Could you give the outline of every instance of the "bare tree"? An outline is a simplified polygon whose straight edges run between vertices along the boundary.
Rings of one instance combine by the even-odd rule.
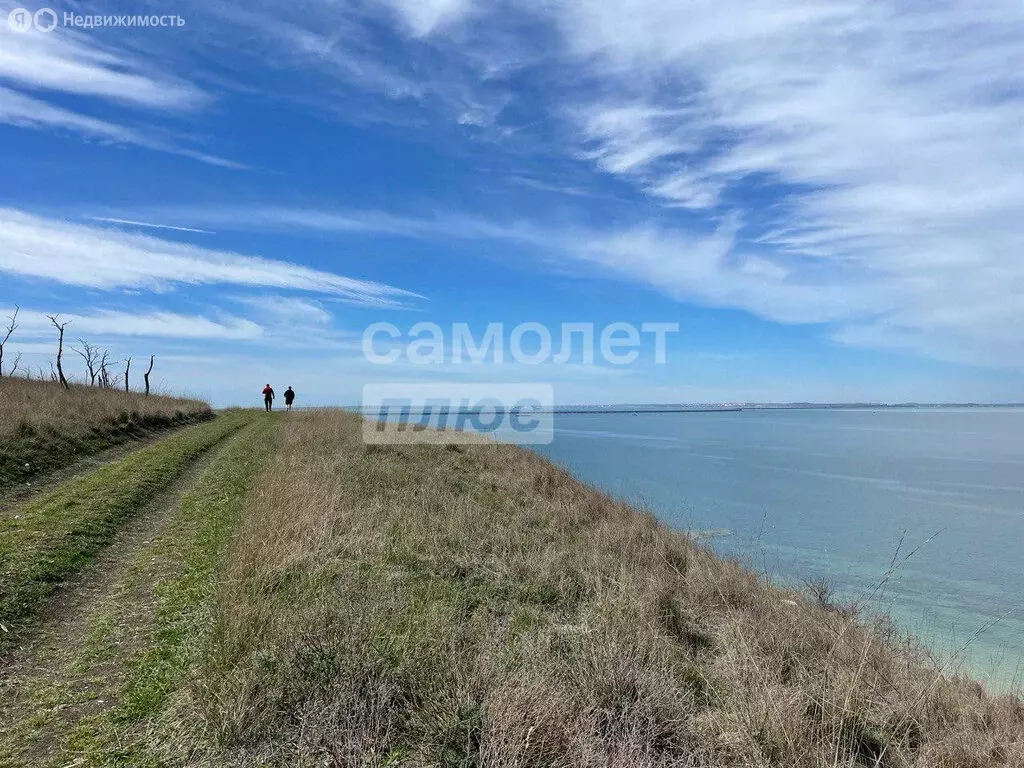
[[[129,392],[129,375],[131,363],[131,358],[130,356],[125,361],[126,365],[124,373],[124,386],[125,392]]]
[[[89,386],[95,386],[97,378],[100,372],[99,364],[100,358],[100,350],[92,345],[84,339],[79,339],[80,348],[72,346],[71,349],[79,355],[83,360],[86,366],[89,378]]]
[[[14,312],[8,319],[8,323],[5,329],[5,334],[0,344],[0,377],[3,377],[3,359],[4,347],[11,336],[18,327],[17,321],[17,317],[20,311],[20,307],[16,305]],[[17,360],[15,366],[10,375],[12,375],[17,366]]]
[[[65,389],[69,389],[69,384],[64,374],[62,366],[63,344],[65,328],[68,322],[62,323],[58,322],[59,314],[52,316],[47,316],[58,332],[58,349],[56,359],[56,369],[57,379]]]
[[[152,371],[154,365],[155,355],[151,355],[149,366],[147,370],[144,374],[145,394],[147,397],[150,393],[150,375]]]
[[[15,357],[12,365],[9,370],[8,374],[10,377],[14,377],[18,370],[20,362],[22,358],[22,353],[18,353]]]
[[[106,389],[111,389],[111,383],[110,374],[108,366],[108,361],[109,351],[105,350],[102,353],[99,364],[99,375],[101,388]]]

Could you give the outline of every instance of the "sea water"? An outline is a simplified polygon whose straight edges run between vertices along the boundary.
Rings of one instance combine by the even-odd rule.
[[[1024,409],[1008,408],[745,410],[737,412],[555,414],[555,441],[537,449],[588,482],[645,507],[672,526],[696,532],[722,554],[736,556],[778,582],[794,585],[824,577],[842,598],[885,611],[939,653],[948,669],[959,667],[1003,690],[1024,678]]]

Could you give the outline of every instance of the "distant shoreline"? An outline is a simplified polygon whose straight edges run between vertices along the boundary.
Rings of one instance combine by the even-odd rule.
[[[560,415],[627,414],[707,413],[773,410],[932,410],[961,408],[979,409],[1024,408],[1024,403],[901,403],[897,404],[875,403],[741,403],[737,404],[634,404],[612,405],[571,405],[546,408],[531,409],[530,413],[549,413]],[[357,405],[342,406],[306,406],[310,408],[323,407],[334,407],[366,413],[371,413],[379,409]]]

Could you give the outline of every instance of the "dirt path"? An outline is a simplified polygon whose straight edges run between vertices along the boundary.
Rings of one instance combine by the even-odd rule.
[[[175,512],[181,495],[190,488],[230,442],[237,438],[237,433],[201,457],[169,488],[136,513],[96,559],[65,585],[44,611],[37,629],[0,657],[0,766],[48,766],[73,736],[75,727],[96,717],[116,704],[116,696],[127,670],[127,663],[143,644],[154,621],[155,587],[162,579],[173,577],[178,564],[172,553],[162,552],[156,544]]]
[[[59,470],[33,478],[29,481],[0,490],[0,520],[16,513],[17,508],[57,486],[80,475],[94,471],[105,465],[113,463],[138,450],[153,444],[190,425],[159,432],[123,443],[84,457]]]

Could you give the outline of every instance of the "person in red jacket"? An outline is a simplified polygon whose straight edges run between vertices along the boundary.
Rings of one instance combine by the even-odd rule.
[[[265,408],[268,412],[272,410],[272,405],[275,394],[273,389],[269,383],[263,388],[262,393],[264,398]]]

